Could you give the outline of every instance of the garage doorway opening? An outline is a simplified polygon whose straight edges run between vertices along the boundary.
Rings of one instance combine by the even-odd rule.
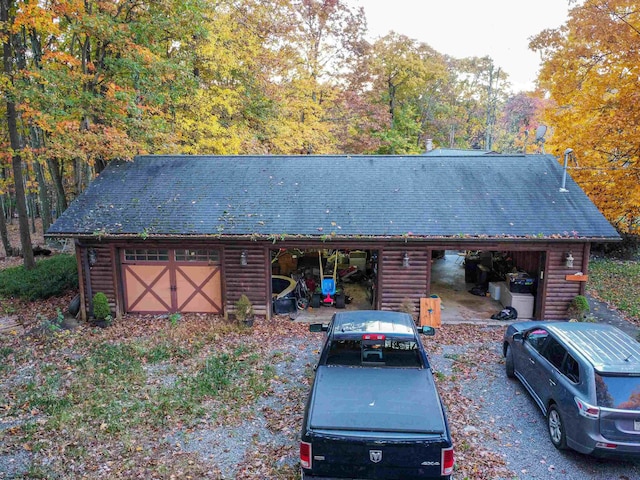
[[[441,297],[441,317],[443,322],[451,322],[481,320],[491,320],[493,315],[498,315],[507,307],[515,308],[518,313],[518,319],[528,319],[535,318],[537,283],[535,279],[540,277],[536,274],[540,261],[540,252],[528,252],[523,255],[513,255],[508,252],[481,250],[464,251],[447,250],[441,255],[434,255],[431,267],[431,294]]]
[[[304,321],[321,321],[332,316],[335,312],[343,309],[350,310],[375,309],[377,304],[378,258],[378,250],[310,248],[271,249],[271,291],[272,299],[271,310],[273,315],[288,315],[293,319]]]

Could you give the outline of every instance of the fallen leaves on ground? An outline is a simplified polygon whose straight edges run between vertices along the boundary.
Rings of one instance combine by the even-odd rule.
[[[480,413],[482,406],[477,399],[470,399],[464,393],[464,384],[481,381],[488,382],[487,376],[493,375],[486,366],[502,362],[498,353],[498,347],[502,342],[504,327],[482,326],[468,324],[458,325],[445,325],[432,337],[423,338],[427,351],[433,354],[442,354],[445,347],[458,347],[463,352],[444,356],[452,362],[451,374],[446,375],[436,372],[436,380],[439,392],[447,410],[454,447],[456,462],[455,476],[461,478],[478,479],[510,478],[514,475],[506,466],[505,460],[500,456],[486,447],[486,439],[495,437],[491,419],[484,418]]]
[[[257,321],[252,329],[230,324],[220,318],[207,315],[187,314],[172,323],[167,316],[127,315],[104,330],[84,324],[74,331],[49,332],[35,331],[20,337],[3,338],[0,377],[0,420],[5,426],[0,435],[0,451],[4,457],[22,451],[28,454],[31,474],[72,478],[225,478],[222,472],[232,469],[234,478],[245,479],[262,478],[291,480],[299,478],[298,441],[304,407],[312,376],[312,364],[317,358],[323,336],[308,331],[308,325],[294,322],[285,317]],[[446,325],[433,337],[423,337],[428,351],[437,352],[450,345],[466,346],[466,353],[455,357],[455,375],[439,380],[439,389],[448,411],[457,457],[456,476],[476,479],[510,477],[503,460],[484,446],[483,438],[491,433],[490,422],[477,414],[478,406],[464,395],[461,384],[485,374],[483,365],[501,361],[495,350],[486,346],[499,344],[504,329],[462,325]],[[162,408],[162,397],[157,393],[173,387],[184,374],[195,375],[204,360],[214,355],[235,355],[236,361],[250,362],[257,379],[264,378],[265,388],[237,393],[239,402],[205,397],[200,414],[195,418],[175,408],[158,423],[150,424],[145,419],[151,412],[136,410],[136,402],[144,402],[147,407]],[[119,385],[120,390],[135,387],[126,405],[103,405],[130,422],[123,431],[114,431],[114,422],[102,412],[80,424],[76,417],[88,406],[78,403],[71,410],[55,403],[80,401],[80,397],[71,396],[75,378],[88,373],[80,368],[104,369],[97,378],[109,383],[111,364],[82,363],[83,359],[94,356],[98,346],[109,352],[122,352],[123,358],[107,358],[118,369],[131,368],[135,384]],[[170,441],[173,437],[216,428],[241,428],[244,421],[264,418],[264,428],[285,440],[283,444],[265,442],[256,436],[249,439],[247,449],[238,465],[221,465],[217,460],[183,448]],[[15,303],[16,314],[30,319],[37,315],[50,316],[70,301],[71,296],[37,304]],[[129,354],[142,360],[141,368],[127,364],[124,357]],[[29,389],[51,392],[51,398],[38,398]],[[64,415],[56,415],[56,408],[64,409]]]

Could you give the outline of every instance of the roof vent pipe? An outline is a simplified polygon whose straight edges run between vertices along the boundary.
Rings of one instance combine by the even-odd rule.
[[[433,150],[434,149],[433,145],[433,141],[431,138],[427,138],[425,142],[426,153],[427,152],[429,152]]]
[[[573,153],[573,149],[569,148],[567,148],[564,153],[564,167],[563,171],[562,184],[559,191],[562,192],[567,192],[569,191],[565,188],[566,184],[566,180],[568,164],[568,160],[569,156]]]

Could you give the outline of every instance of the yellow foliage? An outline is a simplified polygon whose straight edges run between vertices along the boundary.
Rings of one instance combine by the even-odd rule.
[[[559,29],[542,33],[533,40],[531,46],[542,53],[544,61],[539,79],[541,87],[547,91],[555,105],[546,112],[546,120],[554,132],[546,148],[560,157],[566,148],[574,149],[577,165],[572,164],[571,174],[609,220],[624,232],[640,233],[640,110],[637,106],[640,98],[638,79],[640,70],[640,13],[634,0],[588,0],[572,9],[567,24]]]
[[[52,11],[44,8],[40,2],[33,1],[19,2],[15,17],[11,29],[12,33],[19,33],[23,28],[32,29],[39,32],[50,35],[58,35],[60,32],[58,22],[54,21],[54,15]]]

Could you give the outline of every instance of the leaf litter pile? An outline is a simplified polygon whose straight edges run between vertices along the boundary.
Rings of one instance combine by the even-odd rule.
[[[308,326],[285,318],[257,321],[253,328],[238,327],[213,316],[189,314],[180,317],[127,315],[104,330],[82,324],[74,330],[27,329],[27,334],[0,336],[0,473],[0,478],[126,478],[299,479],[298,438],[305,403],[323,336],[308,332]],[[438,354],[457,345],[465,348],[464,354],[452,356],[450,372],[436,372],[439,390],[446,405],[456,449],[456,478],[512,478],[502,459],[483,446],[483,436],[490,435],[490,422],[479,417],[473,404],[464,394],[464,384],[484,374],[483,365],[501,361],[495,349],[503,330],[468,326],[444,326],[435,337],[425,340],[428,351]],[[56,308],[41,308],[43,315],[52,315]]]

